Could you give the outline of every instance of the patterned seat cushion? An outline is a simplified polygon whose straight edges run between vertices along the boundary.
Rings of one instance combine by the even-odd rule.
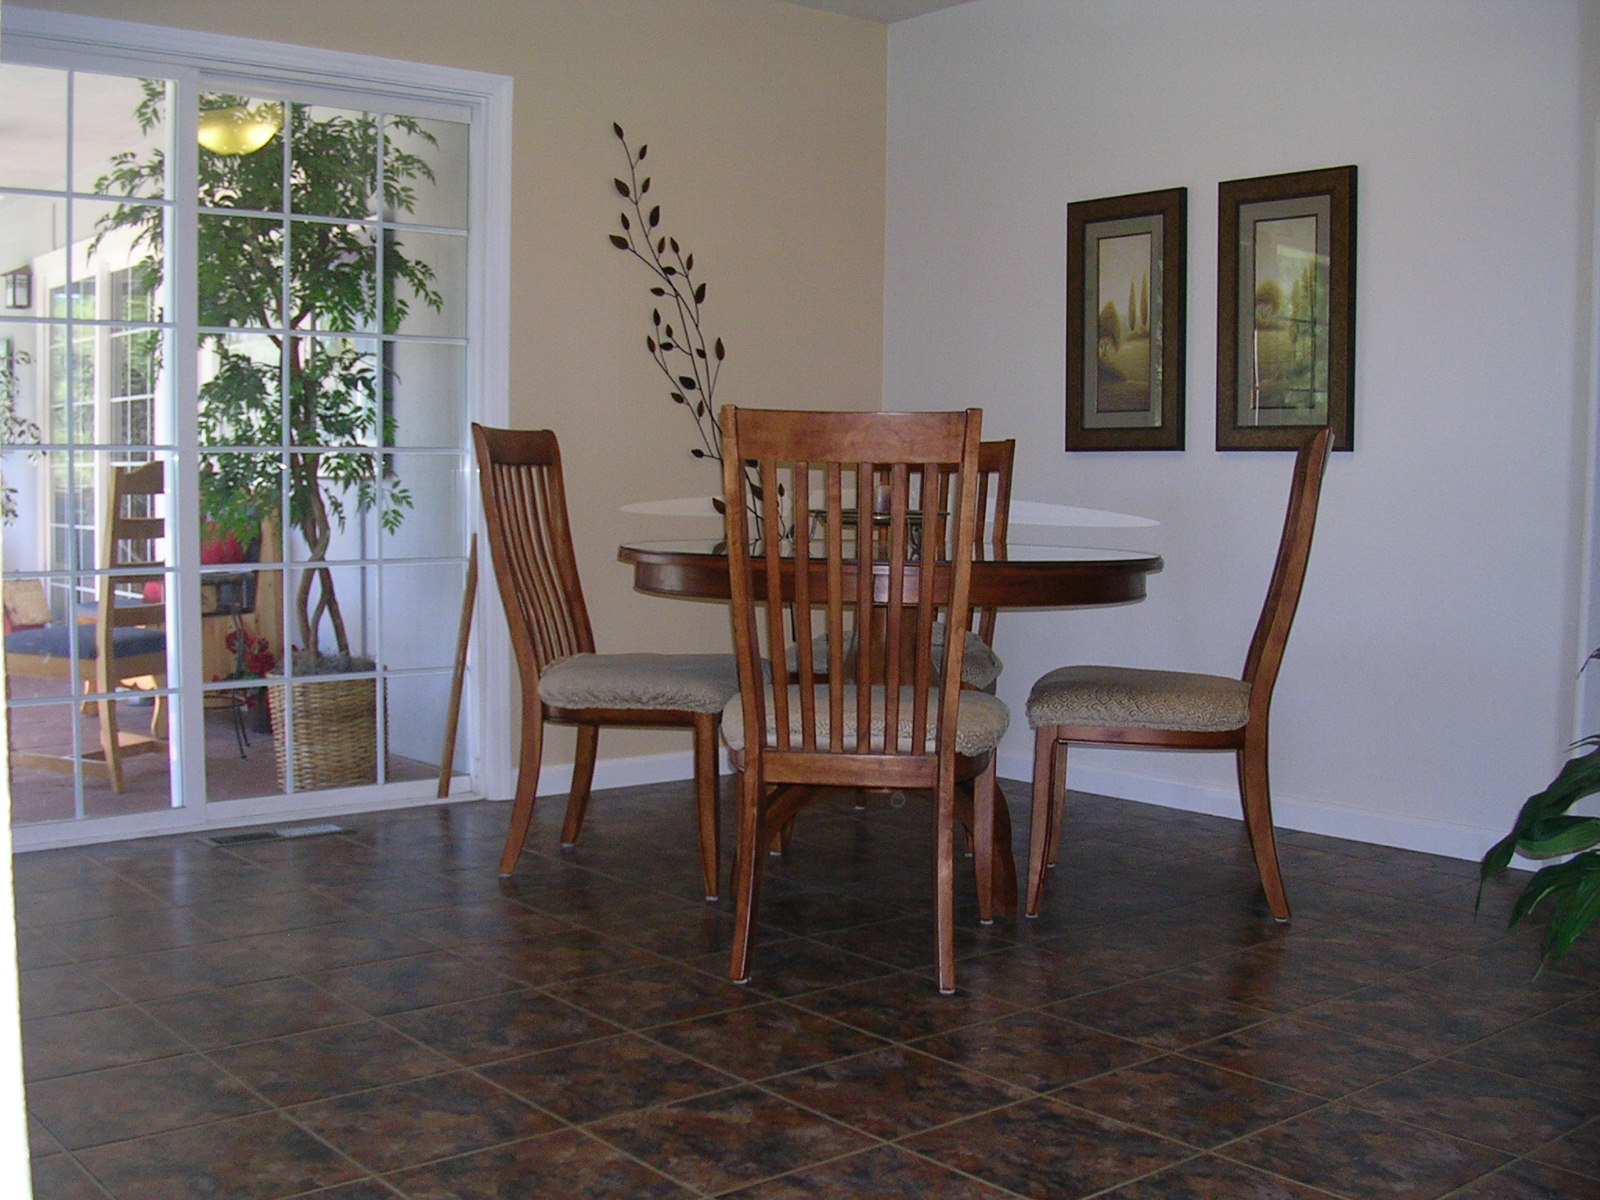
[[[1249,685],[1238,679],[1205,674],[1104,666],[1073,666],[1056,669],[1037,680],[1027,702],[1027,716],[1031,727],[1062,725],[1198,731],[1226,731],[1242,728],[1248,720]]]
[[[92,623],[82,623],[69,626],[59,622],[44,627],[20,630],[4,636],[5,653],[43,657],[68,657],[72,638],[75,632],[79,660],[92,660],[97,657],[96,628]],[[129,626],[112,630],[113,658],[140,656],[163,653],[166,645],[165,629]]]
[[[961,691],[956,741],[956,753],[973,756],[993,751],[1009,725],[1009,712],[1005,704],[992,694],[965,689]],[[745,737],[741,697],[735,696],[724,709],[722,729],[724,739],[731,751],[744,749]],[[902,694],[897,731],[901,748],[909,748],[912,725],[912,689],[904,688]],[[885,729],[884,696],[882,688],[873,688],[870,738],[876,744],[882,745]],[[856,725],[856,688],[847,685],[844,689],[844,741],[849,744],[854,740]],[[797,740],[801,732],[799,686],[790,686],[790,729]],[[819,690],[818,738],[826,738],[831,732],[825,692]],[[937,692],[929,700],[928,726],[930,746],[937,719]],[[774,709],[769,695],[767,707],[769,724],[768,739],[773,740],[775,734]]]
[[[553,708],[589,708],[657,709],[717,713],[739,689],[736,661],[732,655],[626,653],[622,654],[578,654],[551,664],[540,677],[539,697]]]

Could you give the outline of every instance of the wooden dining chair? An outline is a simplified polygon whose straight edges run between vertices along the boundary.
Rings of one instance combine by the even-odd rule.
[[[6,671],[20,677],[71,680],[101,698],[86,703],[98,716],[99,748],[84,752],[82,758],[20,751],[10,755],[14,765],[69,771],[80,760],[86,775],[107,780],[116,793],[125,790],[123,758],[141,753],[167,753],[165,696],[153,696],[149,734],[120,729],[118,704],[138,682],[148,680],[161,690],[167,683],[166,605],[160,597],[164,579],[165,518],[155,511],[155,498],[164,492],[164,463],[156,460],[139,466],[114,468],[101,537],[100,570],[92,616],[77,620],[73,612],[35,628],[17,630],[4,636]]]
[[[1289,920],[1290,910],[1278,862],[1268,776],[1268,725],[1272,695],[1305,577],[1331,435],[1325,428],[1307,439],[1297,452],[1286,516],[1271,580],[1240,678],[1196,673],[1106,666],[1068,666],[1051,671],[1034,684],[1027,703],[1028,722],[1036,732],[1027,916],[1038,916],[1046,869],[1057,861],[1065,807],[1067,745],[1073,743],[1199,750],[1234,749],[1244,818],[1260,878],[1273,915],[1280,920]]]
[[[687,727],[693,731],[695,791],[704,891],[708,901],[719,895],[718,733],[725,704],[739,692],[733,655],[628,653],[597,654],[572,546],[559,447],[554,432],[496,429],[472,425],[492,561],[520,672],[523,702],[519,774],[510,827],[498,871],[503,878],[513,872],[529,833],[541,764],[544,724],[551,722],[577,727],[577,748],[561,843],[571,847],[580,835],[591,788],[601,726]]]
[[[734,877],[735,927],[730,973],[735,982],[748,981],[763,860],[792,818],[827,788],[929,789],[934,794],[936,945],[940,991],[954,990],[954,842],[960,782],[975,839],[980,915],[993,916],[998,815],[994,751],[1009,719],[1005,705],[993,695],[960,687],[966,639],[952,638],[941,655],[933,654],[934,625],[942,617],[953,630],[967,627],[976,506],[980,413],[821,413],[728,408],[722,410],[732,614],[741,691],[725,710],[723,732],[740,779]],[[846,527],[847,497],[864,494],[879,474],[886,480],[887,519],[876,534]],[[945,522],[940,522],[941,487],[920,485],[950,470],[958,481]],[[909,534],[912,497],[920,499],[919,526],[947,536],[923,536],[915,556]],[[826,661],[818,661],[816,645],[827,634]]]

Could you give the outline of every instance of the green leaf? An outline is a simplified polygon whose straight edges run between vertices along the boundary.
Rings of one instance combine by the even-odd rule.
[[[1542,858],[1571,854],[1600,844],[1600,818],[1563,816],[1552,816],[1540,819],[1518,840],[1517,851],[1529,857]]]
[[[1551,922],[1547,929],[1544,945],[1545,964],[1557,962],[1567,953],[1573,943],[1600,915],[1600,871],[1586,879],[1576,887],[1568,904]]]

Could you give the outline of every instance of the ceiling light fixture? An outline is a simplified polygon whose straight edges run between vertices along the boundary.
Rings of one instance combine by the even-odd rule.
[[[202,111],[199,118],[198,141],[202,146],[218,155],[235,156],[253,153],[263,148],[282,129],[284,122],[284,104],[277,102],[264,102],[253,105],[238,105]]]

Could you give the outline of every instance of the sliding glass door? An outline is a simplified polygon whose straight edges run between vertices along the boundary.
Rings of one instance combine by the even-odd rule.
[[[0,62],[0,165],[0,453],[5,485],[4,570],[12,823],[22,845],[29,830],[95,822],[114,835],[261,816],[403,802],[434,793],[444,741],[470,522],[466,449],[476,321],[469,295],[474,131],[470,107],[202,69],[116,72],[53,62]],[[133,502],[134,536],[113,535],[112,492],[135,466],[163,463],[160,492]],[[471,770],[475,732],[465,719],[457,764]]]

